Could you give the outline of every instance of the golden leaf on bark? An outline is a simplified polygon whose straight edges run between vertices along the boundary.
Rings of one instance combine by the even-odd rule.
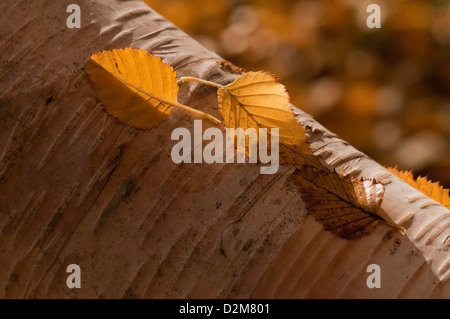
[[[218,96],[220,110],[226,126],[232,128],[242,128],[245,130],[249,128],[279,128],[280,162],[298,165],[304,165],[306,159],[313,159],[310,148],[306,141],[306,137],[304,128],[296,119],[290,105],[290,97],[284,85],[274,76],[265,72],[249,72],[240,76],[233,82],[225,86],[219,87]]]
[[[450,210],[450,202],[449,189],[445,189],[437,182],[433,182],[429,180],[425,177],[420,176],[415,179],[411,171],[401,171],[396,168],[388,168],[393,174],[407,182],[408,184],[417,189],[423,193],[427,196],[440,203],[448,209]]]
[[[85,71],[89,76],[99,99],[108,113],[119,119],[122,123],[139,128],[148,129],[160,124],[168,115],[174,107],[178,107],[201,116],[217,124],[219,121],[211,116],[181,104],[177,100],[178,87],[175,73],[171,66],[165,63],[158,57],[144,50],[138,49],[124,48],[126,49],[114,49],[110,51],[103,51],[93,55],[86,64]]]

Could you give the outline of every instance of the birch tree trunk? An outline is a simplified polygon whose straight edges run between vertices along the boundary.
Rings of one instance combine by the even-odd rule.
[[[289,178],[294,167],[282,166],[275,175],[261,175],[257,164],[175,164],[169,159],[172,146],[171,133],[177,127],[193,128],[193,118],[176,109],[158,128],[143,130],[127,127],[103,111],[83,70],[85,64],[92,54],[104,49],[131,47],[145,49],[161,57],[176,70],[178,76],[194,76],[224,84],[234,81],[236,75],[223,68],[218,55],[207,50],[140,1],[78,0],[82,18],[81,29],[69,29],[66,24],[68,1],[30,0],[5,0],[0,4],[0,297],[5,298],[294,298],[449,298],[450,294],[448,279],[450,272],[450,212],[394,176],[378,164],[324,128],[308,115],[297,109],[298,119],[307,128],[313,152],[332,168],[344,173],[378,179],[387,185],[381,213],[386,218],[407,228],[406,236],[387,226],[379,225],[373,233],[358,240],[346,241],[326,232],[305,209],[300,194]],[[182,84],[179,98],[181,102],[219,117],[215,89],[195,84]],[[68,289],[66,266],[77,263],[81,267],[82,289]],[[378,264],[381,270],[381,288],[368,288],[366,281],[370,274],[366,271],[369,264]],[[204,121],[203,128],[211,125]]]

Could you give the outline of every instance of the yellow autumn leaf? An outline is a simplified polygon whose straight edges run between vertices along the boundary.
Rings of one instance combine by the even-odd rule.
[[[306,137],[304,129],[302,125],[298,123],[292,110],[290,104],[290,98],[283,84],[274,76],[268,73],[262,72],[249,72],[244,74],[228,85],[219,88],[218,95],[220,109],[224,122],[227,127],[236,128],[240,127],[244,129],[251,128],[279,128],[280,160],[285,163],[300,165],[305,164],[305,158],[312,153],[306,142]]]
[[[126,49],[114,49],[110,51],[103,51],[93,55],[86,64],[85,71],[89,76],[99,99],[107,112],[117,118],[125,124],[139,128],[148,129],[160,124],[164,120],[174,107],[179,107],[201,116],[216,123],[218,120],[204,113],[178,103],[177,98],[178,91],[177,80],[174,70],[158,57],[144,50],[138,49],[124,48]]]
[[[410,185],[423,193],[427,196],[440,203],[448,209],[450,210],[450,202],[449,189],[445,189],[437,182],[433,182],[429,180],[425,177],[419,177],[415,179],[411,171],[401,171],[396,168],[388,168],[393,174],[405,181]]]
[[[305,165],[294,172],[293,177],[295,183],[299,189],[303,200],[308,211],[324,226],[325,230],[330,231],[336,235],[345,239],[356,239],[373,231],[376,225],[380,222],[387,224],[404,232],[405,230],[401,227],[386,221],[377,214],[382,202],[384,193],[384,186],[374,180],[358,180],[351,177],[340,174],[335,171],[329,171],[319,170],[313,167]]]

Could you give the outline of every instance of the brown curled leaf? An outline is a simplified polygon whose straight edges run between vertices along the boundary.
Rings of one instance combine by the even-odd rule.
[[[370,179],[366,180],[362,179],[358,180],[335,172],[320,170],[310,166],[304,166],[294,171],[293,178],[295,183],[299,189],[308,211],[324,226],[325,230],[330,231],[336,235],[345,239],[356,239],[372,232],[378,223],[382,222],[399,229],[405,232],[403,228],[388,222],[377,214],[382,202],[384,193],[384,186],[374,180]]]

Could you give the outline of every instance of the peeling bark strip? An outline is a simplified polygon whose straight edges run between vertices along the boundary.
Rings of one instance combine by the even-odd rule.
[[[328,131],[306,114],[298,110],[298,118],[308,130],[313,152],[331,167],[355,177],[376,178],[381,174],[387,182],[380,214],[407,229],[406,237],[381,224],[370,236],[352,242],[340,239],[325,231],[306,211],[298,191],[288,178],[293,171],[291,167],[281,167],[276,175],[260,175],[258,165],[176,165],[170,161],[170,131],[180,126],[192,129],[193,121],[175,110],[159,127],[146,131],[125,127],[101,110],[82,68],[93,53],[106,49],[129,47],[146,49],[173,66],[179,77],[191,75],[221,84],[231,83],[238,76],[226,70],[217,62],[223,59],[204,48],[140,1],[76,1],[82,11],[81,28],[68,29],[60,14],[65,12],[67,3],[47,0],[16,1],[7,0],[0,3],[0,297],[108,298],[135,297],[326,297],[333,298],[370,297],[450,297],[450,260],[449,256],[450,214],[443,206],[427,204],[430,200]],[[215,90],[196,84],[180,86],[180,102],[219,117]],[[83,270],[83,289],[67,289],[67,267],[77,263]],[[367,289],[367,267],[376,263],[381,269],[381,289]]]

